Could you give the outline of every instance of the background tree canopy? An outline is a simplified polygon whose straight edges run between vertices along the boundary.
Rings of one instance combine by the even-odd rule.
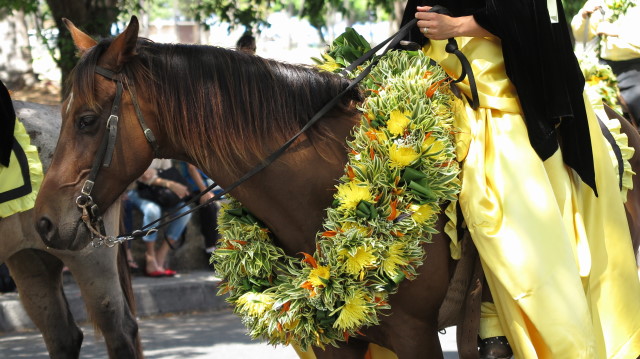
[[[132,14],[145,14],[152,18],[157,17],[171,18],[181,16],[199,21],[206,27],[215,22],[228,23],[230,28],[241,27],[255,31],[259,31],[268,26],[267,18],[270,13],[283,10],[290,15],[306,19],[316,28],[321,39],[324,42],[322,29],[327,26],[327,19],[339,12],[346,20],[349,25],[358,22],[375,22],[389,19],[398,21],[407,0],[207,0],[108,0],[94,1],[72,0],[0,0],[0,21],[17,13],[34,17],[37,33],[48,47],[61,71],[63,84],[77,60],[75,50],[69,33],[62,22],[62,17],[69,18],[78,27],[97,39],[112,36],[113,25],[119,21],[127,22]],[[563,0],[567,17],[571,18],[580,8],[586,0]]]

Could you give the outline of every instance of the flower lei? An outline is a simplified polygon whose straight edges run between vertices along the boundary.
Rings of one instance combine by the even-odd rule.
[[[622,110],[619,104],[618,97],[619,92],[617,79],[610,66],[605,64],[600,63],[599,59],[593,54],[587,54],[578,59],[579,65],[585,78],[586,89],[595,93],[610,107],[620,113],[622,113]]]
[[[429,242],[442,201],[455,199],[459,191],[458,168],[452,137],[452,96],[444,71],[421,52],[392,51],[383,58],[361,85],[368,95],[360,110],[363,114],[361,122],[354,130],[344,174],[339,180],[332,207],[328,209],[323,231],[316,235],[317,252],[313,254],[302,253],[303,259],[289,256],[273,243],[269,230],[234,199],[221,208],[218,225],[223,237],[211,260],[222,279],[219,294],[228,294],[227,301],[235,306],[234,311],[241,316],[252,337],[265,339],[271,344],[297,344],[303,349],[312,346],[335,345],[358,333],[360,328],[379,324],[378,317],[382,310],[389,309],[388,296],[396,292],[402,280],[415,278],[425,256],[423,245]]]

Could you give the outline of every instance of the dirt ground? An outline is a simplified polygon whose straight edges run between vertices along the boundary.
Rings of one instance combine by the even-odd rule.
[[[40,82],[32,86],[17,90],[9,89],[13,100],[32,102],[41,104],[58,105],[61,103],[60,86],[51,81],[43,81],[45,82]]]

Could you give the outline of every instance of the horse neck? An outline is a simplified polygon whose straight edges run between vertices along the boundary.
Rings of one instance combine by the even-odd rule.
[[[344,141],[340,143],[328,140],[322,144],[323,150],[311,144],[309,140],[304,138],[278,160],[232,194],[239,200],[258,218],[265,223],[277,239],[278,245],[291,255],[301,252],[313,253],[315,249],[315,234],[320,230],[325,211],[331,204],[338,178],[342,175],[347,158],[347,152]],[[354,124],[353,120],[327,118],[322,120],[333,130],[337,138],[346,140]]]

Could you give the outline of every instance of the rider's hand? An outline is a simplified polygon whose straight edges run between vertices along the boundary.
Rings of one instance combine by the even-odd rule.
[[[587,19],[586,18],[591,16],[594,12],[600,10],[601,8],[601,6],[599,5],[597,6],[596,6],[591,9],[586,9],[582,10],[581,15],[583,19]]]
[[[449,16],[431,12],[427,12],[432,8],[429,6],[425,6],[423,7],[417,7],[418,11],[415,16],[418,20],[417,24],[424,36],[434,40],[442,40],[457,36],[459,36],[459,29],[461,25],[459,20],[462,18],[454,18]]]
[[[491,37],[493,35],[479,25],[472,16],[452,17],[432,12],[427,12],[432,8],[429,6],[418,6],[415,16],[418,20],[417,25],[425,37],[435,40],[443,40],[459,36],[482,37]]]
[[[174,192],[179,198],[183,198],[189,194],[189,191],[187,187],[180,183],[168,180],[167,181],[167,188],[168,188]]]

